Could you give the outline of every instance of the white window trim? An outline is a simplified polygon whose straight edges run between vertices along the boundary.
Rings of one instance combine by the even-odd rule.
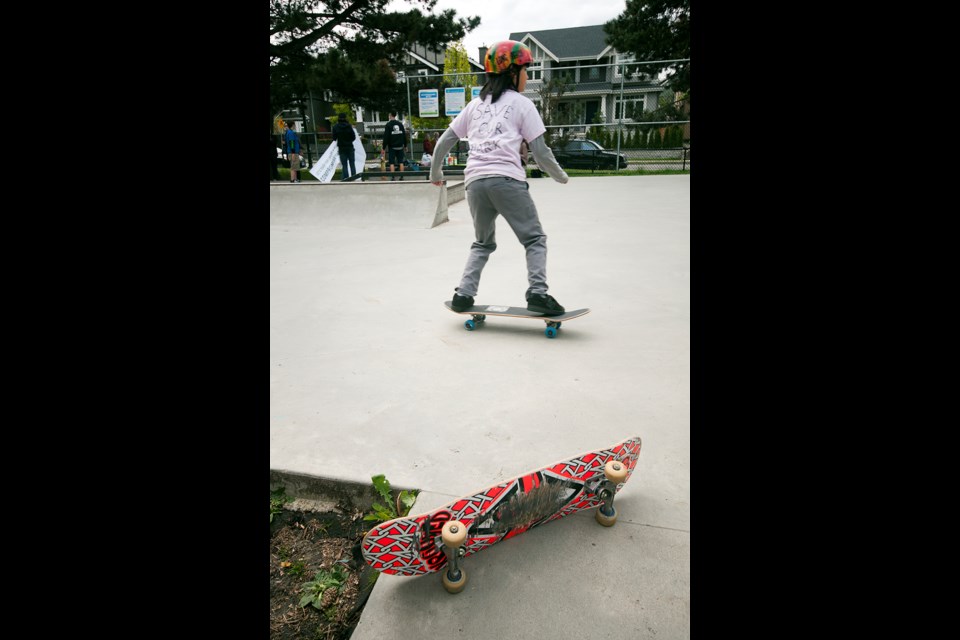
[[[625,97],[621,103],[620,97],[615,95],[613,108],[614,122],[626,122],[631,123],[636,121],[632,118],[622,117],[625,109],[621,108],[621,104],[630,104],[639,102],[643,105],[643,109],[646,110],[646,99],[645,95]],[[621,117],[617,117],[619,113]]]
[[[538,81],[542,80],[544,68],[544,59],[534,59],[532,63],[529,65],[527,70],[528,80],[533,81]],[[536,77],[534,77],[534,73],[540,74]]]

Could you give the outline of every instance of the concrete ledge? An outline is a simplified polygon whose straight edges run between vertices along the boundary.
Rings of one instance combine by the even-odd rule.
[[[447,184],[447,201],[448,205],[461,201],[465,199],[465,191],[464,182],[461,180],[453,183],[449,182]]]
[[[277,184],[270,184],[270,223],[284,225],[321,225],[336,224],[350,226],[362,226],[375,225],[379,227],[430,229],[448,220],[448,192],[453,186],[449,182],[445,188],[438,188],[430,183],[422,181],[373,181],[369,182],[356,182]]]
[[[285,488],[285,495],[289,496],[312,505],[315,510],[331,509],[339,503],[365,511],[371,510],[373,499],[381,500],[374,490],[372,482],[363,484],[288,471],[270,469],[270,491]],[[412,491],[411,487],[390,485],[395,495],[404,490]]]

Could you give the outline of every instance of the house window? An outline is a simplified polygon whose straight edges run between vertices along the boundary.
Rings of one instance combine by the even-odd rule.
[[[527,71],[528,80],[542,80],[542,60],[536,59],[528,66]]]
[[[577,82],[576,78],[577,64],[576,62],[568,62],[564,63],[555,63],[551,69],[551,74],[552,78],[565,81],[569,83],[573,83]]]
[[[617,120],[625,119],[630,120],[642,113],[644,109],[645,97],[639,97],[627,98],[621,101],[619,97],[615,98],[614,111],[614,119]]]
[[[605,69],[599,66],[589,66],[581,69],[581,82],[598,82],[603,80],[603,73]]]

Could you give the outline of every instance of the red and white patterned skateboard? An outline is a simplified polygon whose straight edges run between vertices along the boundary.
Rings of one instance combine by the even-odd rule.
[[[636,436],[607,449],[586,453],[495,485],[423,514],[398,518],[379,524],[364,535],[362,553],[367,563],[381,572],[405,576],[414,576],[447,569],[443,572],[443,585],[450,593],[458,593],[466,585],[466,572],[460,563],[463,559],[502,540],[508,539],[544,523],[564,517],[581,510],[597,507],[596,520],[604,526],[611,526],[618,520],[613,498],[633,473],[640,453],[641,438]]]

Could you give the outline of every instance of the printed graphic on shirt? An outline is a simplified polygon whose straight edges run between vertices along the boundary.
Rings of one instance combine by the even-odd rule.
[[[481,135],[497,135],[503,133],[503,121],[509,119],[513,109],[513,105],[499,106],[495,104],[487,104],[485,103],[477,109],[472,119],[479,122],[477,133]]]
[[[468,139],[470,154],[464,174],[467,180],[480,175],[501,175],[520,180],[526,180],[525,171],[520,162],[520,146],[524,140],[534,140],[546,130],[533,102],[516,92],[507,91],[494,103],[490,97],[471,102],[451,124],[451,128],[458,137]]]
[[[390,142],[391,146],[395,148],[399,148],[403,146],[404,141],[404,137],[403,132],[400,126],[394,123],[390,132]]]

